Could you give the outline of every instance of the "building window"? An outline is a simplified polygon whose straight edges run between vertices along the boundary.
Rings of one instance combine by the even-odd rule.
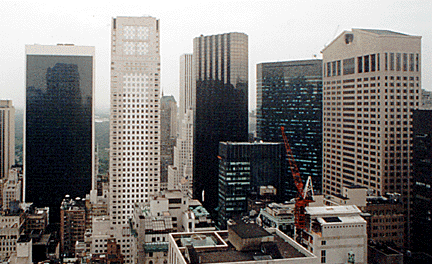
[[[385,71],[388,71],[388,53],[385,53]]]
[[[358,57],[357,60],[358,69],[358,73],[362,73],[363,71],[363,57]]]
[[[332,76],[336,76],[336,61],[333,61],[332,64]]]
[[[364,72],[369,72],[369,55],[365,55],[367,56],[364,56]]]
[[[327,77],[330,77],[331,75],[331,64],[329,61],[327,64]]]
[[[344,59],[343,62],[343,74],[345,75],[354,74],[355,68],[355,59],[353,58],[349,58],[351,59]]]
[[[326,250],[321,250],[321,263],[326,263]]]
[[[420,71],[419,70],[419,54],[416,54],[416,72]]]
[[[414,69],[414,54],[411,53],[409,56],[410,71],[412,71],[413,73]]]
[[[390,53],[390,70],[393,71],[394,71],[394,53]]]
[[[408,66],[408,60],[407,53],[404,53],[403,56],[403,71],[407,71],[408,69],[407,70]]]
[[[374,72],[376,69],[376,56],[377,55],[373,54],[370,56],[371,60],[371,72]]]
[[[377,71],[380,71],[380,55],[378,52],[377,57]]]
[[[396,71],[400,71],[401,69],[401,53],[397,53],[396,56]]]
[[[341,61],[339,61],[341,60],[337,61],[337,75],[340,76],[341,74]]]

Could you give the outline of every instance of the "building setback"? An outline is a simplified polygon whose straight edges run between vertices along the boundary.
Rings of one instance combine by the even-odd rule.
[[[121,247],[121,252],[125,257],[125,263],[133,263],[130,246],[131,236],[128,220],[133,216],[133,204],[147,202],[150,197],[160,191],[160,93],[160,64],[159,41],[159,20],[153,17],[118,17],[112,19],[111,54],[111,105],[110,128],[110,159],[109,184],[110,188],[109,201],[109,211],[115,236]]]
[[[94,59],[95,51],[94,47],[75,46],[69,44],[59,45],[55,46],[33,45],[26,45],[26,98],[24,150],[25,202],[33,202],[36,207],[50,207],[50,219],[54,222],[59,222],[59,210],[62,199],[67,194],[83,197],[90,191],[94,182],[94,72]]]
[[[210,213],[214,213],[217,203],[218,153],[219,142],[223,141],[244,142],[248,141],[248,36],[243,33],[227,33],[218,35],[201,36],[194,39],[193,55],[194,93],[194,121],[193,166],[193,196],[201,200]]]
[[[0,179],[7,178],[9,170],[15,163],[15,108],[14,108],[11,100],[0,100]]]
[[[280,126],[284,126],[293,155],[303,179],[306,180],[310,175],[315,192],[320,193],[322,182],[322,60],[299,60],[295,61],[264,63],[257,64],[257,139],[269,142],[283,142]],[[296,197],[296,189],[292,180],[291,181],[288,195]],[[288,178],[292,179],[290,171],[286,171]]]

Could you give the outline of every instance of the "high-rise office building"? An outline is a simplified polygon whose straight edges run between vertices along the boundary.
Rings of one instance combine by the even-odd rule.
[[[121,246],[121,250],[125,257],[125,263],[134,263],[131,254],[131,233],[129,229],[128,219],[132,217],[134,204],[147,202],[151,196],[160,191],[160,66],[159,39],[159,20],[153,17],[118,17],[112,19],[111,54],[111,107],[110,130],[110,183],[109,208],[112,225],[115,235]]]
[[[15,164],[15,108],[14,108],[11,100],[0,100],[0,179],[8,178],[8,173],[11,166]]]
[[[218,149],[220,141],[246,142],[248,138],[248,36],[243,33],[228,33],[219,35],[201,36],[194,39],[193,53],[194,95],[194,132],[193,155],[193,195],[202,201],[205,207],[213,214],[217,205],[218,165]]]
[[[59,210],[62,200],[66,194],[76,197],[85,197],[94,184],[94,67],[94,59],[95,51],[94,47],[76,46],[67,44],[59,46],[31,45],[26,45],[26,99],[24,149],[25,202],[33,202],[36,207],[50,207],[50,219],[54,222],[59,220]]]
[[[178,117],[178,134],[175,147],[174,148],[174,156],[173,165],[168,168],[168,190],[179,189],[192,196],[192,174],[193,124],[193,96],[192,89],[193,85],[192,76],[192,54],[183,54],[180,58],[180,95]]]
[[[284,127],[295,160],[304,182],[310,175],[315,192],[320,193],[322,182],[322,60],[306,60],[266,63],[257,64],[257,139],[269,142],[283,142],[280,126]],[[285,172],[290,181],[289,196],[295,197],[297,192],[289,170]]]
[[[254,192],[256,195],[261,186],[272,186],[276,188],[277,197],[279,201],[284,201],[286,197],[288,182],[285,173],[287,169],[286,156],[285,148],[283,143],[267,142],[220,142],[219,147],[218,203],[218,213],[217,224],[220,229],[227,229],[227,220],[244,215],[248,212],[248,200]]]
[[[413,152],[412,156],[413,164],[412,170],[413,174],[413,209],[412,226],[412,246],[415,251],[432,252],[432,239],[431,235],[432,229],[432,176],[431,178],[432,165],[432,110],[415,110],[413,116]]]
[[[184,54],[180,56],[180,77],[179,75],[180,83],[180,88],[179,93],[180,91],[179,110],[179,120],[184,120],[187,112],[193,108],[193,80],[194,82],[193,75],[193,54]]]
[[[167,96],[161,96],[160,121],[161,132],[160,136],[161,140],[160,165],[161,163],[160,173],[161,189],[167,189],[168,181],[168,167],[173,164],[174,146],[176,141],[177,133],[177,104],[173,95]]]
[[[403,203],[409,220],[412,178],[411,166],[412,148],[412,112],[419,107],[421,80],[421,37],[385,30],[354,29],[350,31],[344,31],[323,50],[323,124],[323,189],[325,194],[340,194],[343,186],[354,185],[362,185],[373,191],[377,195],[383,195],[388,192],[401,194]]]

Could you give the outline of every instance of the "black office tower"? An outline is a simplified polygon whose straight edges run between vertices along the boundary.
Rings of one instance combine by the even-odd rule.
[[[245,142],[248,138],[248,35],[241,33],[229,33],[219,35],[201,36],[194,39],[193,57],[194,77],[194,91],[195,95],[194,106],[194,132],[193,155],[193,196],[203,202],[204,206],[213,214],[217,204],[218,152],[219,142],[226,141]]]
[[[285,172],[287,168],[285,147],[283,143],[263,142],[220,142],[219,147],[218,207],[217,226],[222,229],[227,229],[227,220],[248,214],[248,199],[258,194],[261,186],[273,186],[276,190],[276,201],[282,202],[286,200],[287,184],[288,180],[285,176]]]
[[[280,126],[284,126],[292,152],[304,182],[310,175],[315,192],[320,193],[322,182],[322,71],[322,60],[302,60],[294,61],[267,63],[261,63],[257,65],[257,139],[269,142],[283,142]],[[287,195],[294,197],[297,191],[292,180],[290,189],[292,193]],[[291,171],[287,170],[287,177],[292,179]]]
[[[421,251],[429,253],[432,251],[432,171],[432,110],[414,110],[413,115],[413,185],[412,228],[412,246],[415,251]]]
[[[25,177],[25,202],[32,202],[37,207],[50,207],[50,221],[55,222],[59,221],[60,204],[67,193],[72,197],[84,197],[91,190],[94,171],[93,153],[94,149],[93,105],[94,95],[93,88],[94,48],[69,45],[47,46],[34,45],[26,47],[26,99],[24,161]]]

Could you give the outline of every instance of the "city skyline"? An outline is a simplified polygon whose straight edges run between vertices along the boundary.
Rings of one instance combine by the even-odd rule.
[[[37,43],[45,45],[54,45],[58,43],[73,43],[77,45],[96,46],[96,108],[109,108],[109,75],[110,49],[109,45],[110,19],[118,15],[139,16],[147,15],[157,17],[161,20],[161,71],[162,75],[161,86],[165,95],[172,94],[178,100],[179,67],[178,59],[181,54],[192,52],[192,39],[200,35],[211,35],[230,32],[245,32],[250,38],[249,81],[249,109],[256,109],[256,63],[303,59],[322,58],[320,53],[340,32],[354,28],[387,29],[412,35],[422,36],[423,89],[432,90],[432,75],[426,71],[432,64],[432,33],[428,30],[431,23],[427,16],[432,4],[426,1],[411,1],[407,3],[389,1],[377,3],[360,1],[346,3],[338,1],[308,3],[274,1],[268,2],[214,1],[205,4],[194,1],[187,1],[179,5],[172,5],[132,2],[128,5],[110,4],[101,9],[95,4],[87,3],[83,5],[72,3],[53,4],[49,1],[43,3],[7,2],[3,3],[2,30],[8,37],[0,45],[0,53],[7,67],[2,67],[3,78],[0,82],[0,97],[12,99],[16,108],[20,110],[24,105],[24,79],[25,75],[23,45]],[[240,17],[235,13],[241,6],[243,11]],[[302,19],[307,14],[308,20]]]

